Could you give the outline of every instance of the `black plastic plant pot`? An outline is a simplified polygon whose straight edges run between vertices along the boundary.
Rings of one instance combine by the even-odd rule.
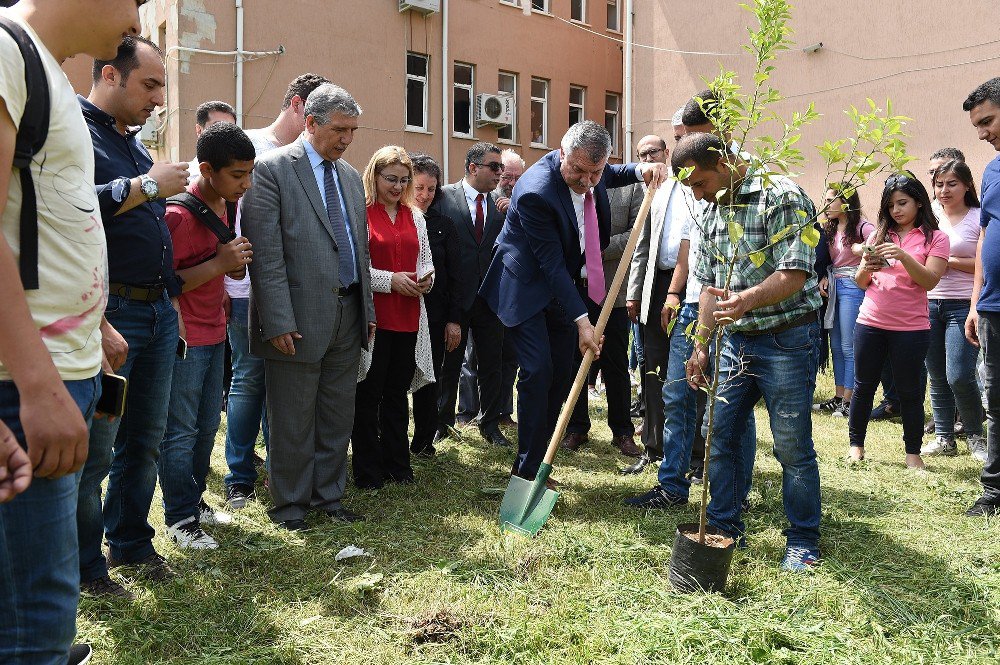
[[[706,545],[698,544],[699,523],[684,523],[677,526],[669,570],[669,581],[674,588],[685,593],[692,593],[701,591],[714,592],[722,592],[725,587],[735,548],[735,540],[725,533],[711,526],[706,527],[707,536]]]

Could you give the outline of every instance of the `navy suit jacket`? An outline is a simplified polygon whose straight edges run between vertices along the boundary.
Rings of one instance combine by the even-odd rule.
[[[542,310],[555,298],[572,320],[588,313],[575,282],[584,263],[581,255],[578,223],[569,188],[561,176],[559,150],[554,150],[527,169],[515,186],[504,226],[497,240],[494,255],[479,292],[507,328],[519,325]],[[638,181],[635,163],[623,165],[606,165],[601,179],[594,189],[602,250],[608,246],[610,237],[611,215],[607,189],[625,186]]]

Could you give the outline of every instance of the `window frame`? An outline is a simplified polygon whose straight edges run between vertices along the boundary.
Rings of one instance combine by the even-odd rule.
[[[621,17],[622,10],[620,0],[607,0],[607,5],[609,6],[614,5],[616,13],[615,14],[616,18],[615,22],[615,26],[607,25],[607,30],[618,33],[622,33],[622,15]],[[606,13],[606,20],[607,18],[607,11]]]
[[[606,91],[605,97],[604,120],[604,125],[607,130],[609,114],[614,116],[614,131],[609,131],[612,141],[612,156],[617,157],[621,157],[621,119],[622,99],[620,93]],[[616,103],[616,107],[613,111],[608,108],[609,98],[614,98]]]
[[[513,100],[513,107],[512,120],[511,124],[498,127],[498,142],[516,145],[518,134],[517,122],[518,116],[518,96],[517,92],[519,77],[518,73],[504,70],[498,70],[498,93],[507,94],[511,96]],[[513,79],[513,91],[506,91],[502,89],[500,82],[500,77],[508,76]],[[511,134],[510,138],[504,138],[500,136],[500,131],[508,126],[511,130]]]
[[[404,95],[404,127],[406,131],[424,132],[429,134],[429,90],[430,66],[430,55],[411,51],[407,51],[405,55],[406,57],[406,83]],[[411,80],[423,82],[423,126],[409,124],[409,84]],[[423,58],[425,66],[425,73],[422,77],[415,74],[411,74],[408,67],[410,55],[417,57]]]
[[[531,134],[530,139],[530,145],[533,147],[548,148],[548,133],[549,129],[548,116],[548,109],[550,93],[550,80],[533,76],[531,78],[530,98],[532,107],[537,103],[542,104],[542,130],[541,141],[534,141],[533,127],[528,128]],[[534,83],[537,81],[544,84],[545,97],[536,97],[534,93]]]
[[[587,0],[570,0],[570,20],[587,25]],[[573,6],[574,2],[579,2],[580,6],[580,18],[575,18],[573,15]]]
[[[569,126],[573,126],[572,114],[574,110],[578,110],[579,114],[579,119],[577,123],[586,119],[586,97],[587,90],[586,86],[570,84],[569,88],[570,92],[569,97],[569,101],[570,121]],[[573,92],[578,89],[581,93],[580,103],[573,102]]]
[[[475,139],[475,134],[476,97],[475,92],[475,64],[458,61],[453,61],[452,78],[452,136],[458,138]],[[456,112],[456,107],[457,101],[456,90],[468,90],[470,100],[469,109],[469,133],[462,133],[457,131],[455,122],[458,116]],[[461,66],[468,67],[470,71],[470,84],[458,83],[455,79],[455,69]]]

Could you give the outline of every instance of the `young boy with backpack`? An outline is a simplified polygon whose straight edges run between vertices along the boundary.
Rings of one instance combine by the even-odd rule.
[[[215,438],[219,427],[222,402],[226,330],[223,276],[241,280],[253,256],[249,240],[232,232],[235,221],[235,205],[250,186],[255,154],[253,143],[237,125],[220,122],[205,129],[197,141],[197,154],[201,172],[185,193],[168,199],[165,220],[171,234],[175,271],[183,283],[180,310],[187,336],[187,350],[175,360],[166,431],[160,448],[159,471],[168,534],[180,548],[215,549],[219,543],[201,529],[203,524],[226,524],[232,517],[211,509],[203,499]]]

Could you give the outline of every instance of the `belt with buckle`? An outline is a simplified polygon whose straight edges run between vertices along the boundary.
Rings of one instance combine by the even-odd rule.
[[[812,310],[792,320],[780,325],[763,330],[755,331],[739,331],[739,333],[748,336],[759,336],[784,332],[803,325],[818,321],[818,310]]]
[[[165,291],[165,285],[140,286],[115,283],[109,283],[109,294],[128,299],[148,303],[153,303],[158,301],[162,298]]]
[[[334,290],[337,296],[342,298],[353,294],[359,291],[359,284],[356,282],[346,287],[340,287]]]

